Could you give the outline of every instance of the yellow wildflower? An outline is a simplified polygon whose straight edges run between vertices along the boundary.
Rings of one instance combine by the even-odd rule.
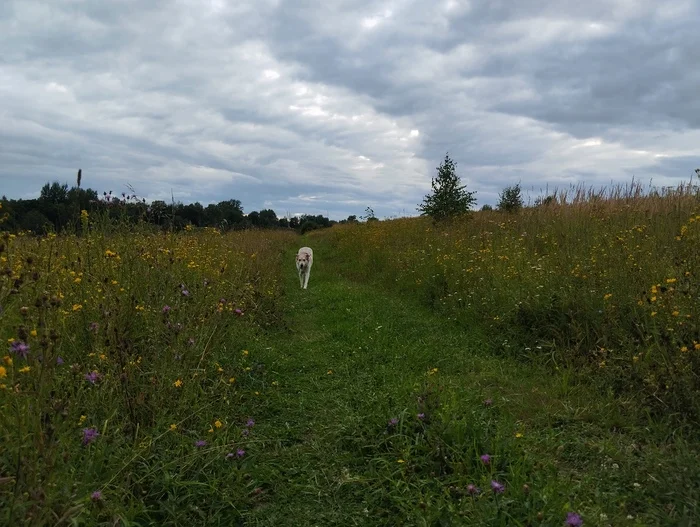
[[[216,420],[214,423],[214,426],[217,428],[221,428],[223,425],[221,421],[220,420]]]
[[[31,368],[29,366],[25,366],[18,371],[21,373],[27,373],[29,372]]]
[[[179,388],[180,387],[182,386],[183,382],[179,379],[178,379],[174,382],[174,386]]]
[[[175,424],[171,424],[169,427],[169,428],[171,431],[175,431],[177,429],[177,425]]]
[[[33,329],[34,330],[31,330],[30,334],[31,336],[36,337],[37,335],[37,330]]]
[[[0,379],[3,378],[5,378],[7,375],[7,371],[5,367],[1,366],[0,367]]]

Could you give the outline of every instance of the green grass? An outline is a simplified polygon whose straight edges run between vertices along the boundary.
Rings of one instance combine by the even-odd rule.
[[[135,236],[97,240],[94,266],[71,291],[110,270],[129,289],[104,301],[114,312],[102,315],[98,337],[84,328],[101,311],[88,300],[83,310],[59,316],[48,308],[31,309],[27,319],[46,320],[31,350],[38,351],[42,332],[60,324],[62,338],[47,352],[66,356],[65,367],[45,368],[30,355],[31,372],[19,374],[20,359],[8,369],[7,386],[0,394],[0,430],[4,448],[0,455],[0,524],[50,525],[563,525],[568,511],[580,513],[586,525],[696,525],[700,512],[700,465],[696,432],[671,417],[653,415],[632,395],[606,393],[571,370],[497,353],[491,328],[481,320],[451,317],[424,302],[420,294],[408,294],[370,276],[325,232],[299,239],[250,233],[233,238],[185,235],[165,239]],[[1,297],[7,312],[0,322],[3,338],[18,334],[19,309],[51,283]],[[300,290],[292,259],[297,246],[312,246],[316,257],[308,290]],[[245,316],[216,312],[219,295],[246,307]],[[219,271],[220,258],[239,258],[212,286],[193,285]],[[160,244],[169,247],[176,260],[137,258],[145,246],[155,255]],[[167,317],[184,325],[181,334],[166,330],[160,308],[167,303],[175,308]],[[95,426],[101,433],[92,444],[81,446],[82,427]],[[122,267],[110,259],[95,263],[107,247],[122,255]],[[79,241],[59,238],[61,253],[77,252]],[[105,376],[94,386],[82,377],[95,367]],[[193,293],[184,300],[177,286],[186,282]],[[506,486],[502,495],[491,492],[492,479]],[[95,489],[103,493],[99,501],[89,499]],[[133,304],[148,308],[135,317]],[[467,486],[475,485],[481,492],[470,496]],[[490,454],[488,466],[479,457]]]
[[[588,525],[689,525],[698,512],[697,503],[700,481],[693,442],[658,421],[649,423],[633,403],[602,396],[585,385],[571,385],[565,372],[560,374],[489,355],[479,327],[462,328],[411,302],[364,284],[343,279],[334,268],[333,248],[316,240],[316,261],[308,291],[296,291],[293,277],[287,281],[290,334],[264,338],[259,355],[280,380],[279,394],[260,417],[265,448],[256,459],[258,483],[264,490],[260,507],[245,515],[251,524],[274,525],[293,517],[298,525],[384,525],[388,524],[561,525],[569,509],[582,513]],[[492,478],[506,484],[506,492],[496,497],[488,488]],[[483,492],[475,498],[466,494],[467,485],[476,484]],[[492,455],[492,464],[486,468],[479,459],[484,452]],[[400,420],[396,427],[386,426],[392,417]],[[418,421],[417,413],[425,413],[425,421]]]

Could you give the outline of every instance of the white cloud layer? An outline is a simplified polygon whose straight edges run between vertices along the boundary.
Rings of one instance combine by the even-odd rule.
[[[124,0],[119,2],[10,0],[0,4],[0,190],[9,197],[32,197],[49,180],[71,181],[81,167],[85,187],[120,192],[129,184],[148,199],[170,198],[206,203],[239,198],[247,211],[271,207],[279,214],[307,212],[339,218],[362,213],[368,204],[380,216],[414,214],[446,150],[458,165],[458,172],[481,204],[494,204],[502,187],[519,182],[527,190],[581,182],[592,185],[652,178],[661,185],[687,179],[700,164],[700,31],[700,4],[692,0],[522,1],[345,0],[324,3],[307,0]]]

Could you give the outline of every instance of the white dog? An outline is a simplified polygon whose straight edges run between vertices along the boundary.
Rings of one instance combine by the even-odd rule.
[[[311,248],[307,247],[302,247],[298,252],[296,256],[296,267],[299,275],[300,285],[303,289],[306,289],[308,282],[313,261],[313,252]]]

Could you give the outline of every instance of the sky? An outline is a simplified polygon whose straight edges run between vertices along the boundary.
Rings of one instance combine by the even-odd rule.
[[[80,167],[84,187],[121,194],[130,184],[141,198],[207,203],[239,198],[246,212],[270,207],[280,216],[307,213],[338,219],[362,214],[369,205],[379,217],[414,216],[446,152],[457,163],[457,172],[468,190],[476,191],[477,207],[496,203],[503,187],[521,183],[526,199],[575,184],[593,186],[630,183],[633,177],[647,185],[673,185],[689,179],[700,163],[700,5],[697,0],[558,0],[552,3],[539,0],[325,0],[119,0],[5,0],[0,3],[0,193],[12,198],[35,198],[44,183],[55,180],[72,184]]]

